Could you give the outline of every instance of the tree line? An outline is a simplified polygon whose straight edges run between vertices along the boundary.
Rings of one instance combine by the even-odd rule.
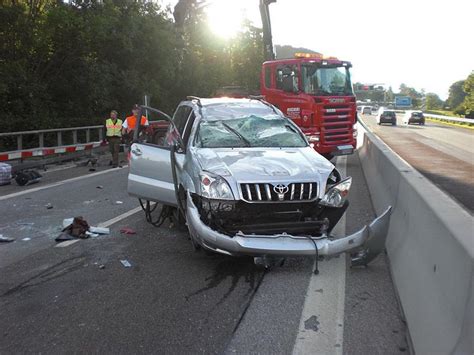
[[[12,131],[88,125],[102,123],[110,110],[115,109],[124,117],[135,103],[141,103],[144,94],[151,96],[151,104],[171,114],[178,102],[188,95],[209,96],[223,85],[239,85],[251,90],[258,89],[260,68],[263,59],[261,30],[255,27],[249,22],[243,23],[243,29],[235,38],[226,41],[211,32],[202,11],[188,16],[183,26],[177,27],[174,22],[171,9],[163,7],[156,2],[145,0],[107,0],[96,2],[49,0],[0,0],[0,35],[2,39],[0,46],[0,114],[3,131]]]

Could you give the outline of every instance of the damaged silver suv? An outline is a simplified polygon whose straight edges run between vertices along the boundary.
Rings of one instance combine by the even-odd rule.
[[[161,203],[164,207],[176,209],[185,221],[194,245],[215,252],[231,255],[248,255],[256,257],[301,255],[335,255],[345,252],[351,252],[353,265],[365,265],[383,250],[390,217],[390,207],[370,224],[354,234],[338,239],[331,237],[331,231],[345,212],[349,203],[347,199],[352,180],[341,176],[332,163],[317,153],[310,145],[298,127],[277,108],[261,99],[209,99],[189,98],[177,107],[162,145],[136,142],[131,146],[130,169],[128,180],[128,193],[141,199]],[[145,106],[148,112],[162,112]]]

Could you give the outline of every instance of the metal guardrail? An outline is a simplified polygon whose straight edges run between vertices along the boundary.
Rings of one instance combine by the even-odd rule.
[[[424,113],[425,117],[431,117],[437,119],[446,121],[459,123],[470,124],[474,125],[474,119],[463,118],[448,116],[433,114],[428,113]]]
[[[26,135],[38,135],[38,146],[29,148],[27,149],[44,148],[45,140],[44,141],[45,134],[50,133],[56,133],[56,146],[63,146],[63,132],[72,132],[72,144],[78,144],[78,131],[85,131],[85,142],[79,142],[82,143],[91,143],[91,131],[98,129],[99,139],[102,137],[104,125],[98,125],[94,126],[74,127],[68,128],[62,128],[52,129],[38,130],[26,131],[12,132],[0,133],[0,139],[3,137],[16,137],[16,141],[17,151],[23,150],[23,137]]]

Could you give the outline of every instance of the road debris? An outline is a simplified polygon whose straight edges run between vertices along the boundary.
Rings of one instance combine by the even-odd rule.
[[[119,204],[117,205],[122,204],[123,204],[123,201],[116,201],[115,204]]]
[[[90,226],[89,229],[90,232],[98,234],[110,234],[110,229],[108,228],[102,227],[98,227]]]
[[[29,241],[32,239],[30,237],[26,237],[20,240],[24,241]]]
[[[44,206],[48,209],[53,209],[53,205],[50,203],[49,203]]]
[[[4,243],[13,242],[15,239],[14,238],[6,237],[1,234],[0,235],[0,242]]]
[[[132,266],[128,260],[120,260],[120,261],[124,267],[128,268]]]
[[[0,163],[0,186],[3,185],[7,185],[11,183],[11,177],[12,179],[11,172],[12,170],[11,165],[4,163]]]
[[[31,170],[27,171],[23,171],[16,173],[15,180],[19,186],[24,186],[32,184],[37,183],[41,180],[42,176],[42,175],[35,170]]]
[[[136,231],[129,227],[124,227],[120,229],[120,233],[130,235],[135,235],[136,233]]]
[[[99,269],[105,269],[105,265],[104,264],[100,264],[102,265],[99,265]]]
[[[91,237],[98,237],[104,234],[110,234],[110,229],[103,227],[98,227],[90,226],[87,221],[84,220],[83,217],[76,217],[74,218],[67,218],[63,220],[62,225],[63,229],[61,234],[55,239],[58,242],[80,238],[84,239]]]
[[[103,186],[101,185],[96,186],[97,189],[103,189]]]

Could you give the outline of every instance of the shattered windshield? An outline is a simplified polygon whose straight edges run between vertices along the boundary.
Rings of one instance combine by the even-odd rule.
[[[351,81],[349,69],[347,67],[339,66],[326,66],[322,67],[318,64],[306,64],[302,66],[302,80],[304,92],[313,95],[326,95],[339,96],[352,95]]]
[[[305,139],[289,120],[278,115],[269,107],[260,104],[256,107],[223,106],[203,109],[208,115],[204,115],[205,119],[200,122],[196,138],[196,146],[202,148],[247,147],[305,147],[307,144]]]

